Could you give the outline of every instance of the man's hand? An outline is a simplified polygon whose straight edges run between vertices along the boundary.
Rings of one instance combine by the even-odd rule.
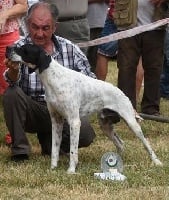
[[[15,62],[10,60],[11,59],[5,59],[5,61],[4,61],[7,68],[14,70],[19,70],[20,65],[19,62]]]
[[[5,59],[5,61],[4,61],[7,68],[9,68],[8,73],[7,71],[8,77],[11,79],[9,80],[16,81],[17,81],[19,77],[19,73],[20,63],[18,62],[14,62],[9,59]]]

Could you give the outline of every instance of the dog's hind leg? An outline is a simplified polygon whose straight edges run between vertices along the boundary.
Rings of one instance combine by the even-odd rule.
[[[110,138],[109,136],[110,140],[112,140],[115,145],[117,149],[118,154],[119,153],[122,153],[124,149],[124,141],[121,139],[120,138],[117,134],[113,129],[112,127],[112,131],[110,133]]]
[[[142,142],[144,145],[144,146],[147,150],[150,156],[150,157],[152,160],[156,165],[161,165],[162,167],[162,163],[161,162],[157,157],[151,146],[146,138],[145,138],[140,126],[136,120],[134,116],[129,116],[131,117],[125,118],[125,122],[126,121],[128,125],[135,134]]]
[[[80,129],[81,123],[80,118],[74,118],[76,119],[72,119],[68,120],[68,122],[70,126],[70,158],[69,167],[67,171],[67,173],[72,174],[74,174],[76,169],[76,167],[78,163],[78,151],[79,139]]]
[[[123,140],[120,139],[120,138],[114,130],[112,121],[112,117],[110,116],[105,117],[103,116],[99,116],[99,123],[101,128],[108,138],[112,141],[113,141],[113,142],[116,147],[118,153],[121,153],[122,152],[124,148],[124,144]]]

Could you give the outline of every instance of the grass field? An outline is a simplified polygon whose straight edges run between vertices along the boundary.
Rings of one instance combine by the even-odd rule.
[[[94,142],[90,147],[79,150],[79,163],[76,175],[67,175],[66,171],[68,167],[68,158],[63,156],[60,159],[58,168],[55,170],[50,170],[50,158],[41,156],[40,147],[37,140],[36,135],[28,134],[29,140],[32,147],[32,152],[30,156],[30,160],[20,164],[12,163],[10,160],[10,150],[4,143],[4,136],[7,131],[4,121],[2,107],[0,106],[0,175],[0,200],[20,200],[45,200],[49,199],[62,200],[130,200],[169,200],[169,124],[144,120],[141,125],[144,133],[150,142],[156,153],[165,166],[161,167],[157,167],[152,164],[150,159],[142,144],[131,132],[123,121],[117,124],[115,128],[121,137],[125,142],[125,150],[122,156],[124,167],[123,173],[127,178],[124,182],[106,181],[95,179],[93,174],[96,172],[101,172],[100,167],[100,160],[103,154],[108,151],[116,151],[112,143],[101,132],[97,123],[95,115],[90,118],[97,134],[97,136]],[[115,84],[116,84],[117,74],[116,62],[111,62],[109,65],[109,74],[107,80]],[[165,116],[169,116],[169,101],[161,99],[161,114]]]

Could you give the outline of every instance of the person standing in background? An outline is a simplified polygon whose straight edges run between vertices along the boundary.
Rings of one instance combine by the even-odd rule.
[[[165,98],[163,99],[169,100],[169,27],[168,25],[166,32],[165,38],[164,53],[164,58],[163,69],[160,79],[160,97]]]
[[[108,65],[109,61],[114,59],[115,58],[116,58],[118,50],[118,41],[110,41],[112,42],[105,43],[98,46],[97,56],[97,60],[95,72],[98,79],[105,81],[108,71]],[[114,10],[114,0],[109,0],[109,8],[107,13],[107,17],[102,31],[101,34],[102,37],[107,36],[109,35],[117,32],[117,28],[114,22],[114,16],[113,18]],[[142,84],[144,73],[142,66],[142,62],[141,58],[140,58],[137,69],[136,80],[136,91],[137,101],[139,98],[139,96]]]
[[[57,23],[56,35],[67,39],[73,42],[74,43],[78,43],[82,42],[89,41],[90,37],[90,29],[86,15],[87,15],[88,7],[88,0],[68,0],[70,1],[64,0],[41,0],[50,4],[55,4],[57,7],[59,11],[58,24]],[[83,53],[87,54],[87,48],[82,48],[80,49],[84,52]]]
[[[108,71],[108,62],[112,59],[117,55],[118,46],[117,43],[119,42],[115,41],[110,41],[112,42],[105,43],[98,46],[97,57],[97,59],[95,73],[98,79],[105,81]],[[114,23],[113,15],[114,11],[114,0],[109,0],[109,8],[107,12],[107,15],[103,29],[101,33],[101,37],[107,36],[109,35],[117,32],[117,28],[115,24]]]
[[[108,4],[109,0],[88,0],[88,7],[87,18],[89,23],[90,29],[90,40],[93,40],[98,38],[101,36],[101,32],[104,26],[105,21],[106,19],[108,7]],[[87,57],[88,57],[89,62],[91,66],[91,70],[94,72],[95,72],[97,57],[97,46],[90,46],[92,47],[88,47]]]
[[[19,39],[20,35],[19,30],[19,23],[18,21],[21,16],[22,15],[26,13],[28,7],[27,6],[27,0],[0,0],[0,95],[4,95],[3,94],[8,85],[4,79],[3,76],[4,70],[5,72],[6,67],[4,63],[5,58],[6,46],[10,45]]]
[[[139,34],[131,37],[122,39],[118,41],[118,45],[117,64],[119,70],[118,73],[118,87],[128,96],[131,101],[134,108],[136,109],[136,75],[137,67],[140,57],[142,57],[142,64],[144,71],[144,88],[143,97],[141,103],[141,112],[146,114],[153,115],[159,115],[160,107],[160,77],[163,63],[164,47],[165,27],[159,27],[159,28],[145,32]],[[130,28],[148,24],[161,19],[167,17],[168,9],[168,0],[145,0],[129,1],[127,4],[123,5],[123,11],[125,14],[128,10],[128,16],[132,16],[133,21],[129,21],[129,18],[123,19],[119,17],[118,12],[119,1],[115,0],[115,5],[114,20],[117,26],[119,31],[126,30]]]

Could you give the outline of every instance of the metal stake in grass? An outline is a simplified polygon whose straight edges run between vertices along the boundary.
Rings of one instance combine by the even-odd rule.
[[[139,114],[143,119],[147,120],[151,120],[164,123],[169,123],[169,117],[159,116],[151,115],[140,113]]]

